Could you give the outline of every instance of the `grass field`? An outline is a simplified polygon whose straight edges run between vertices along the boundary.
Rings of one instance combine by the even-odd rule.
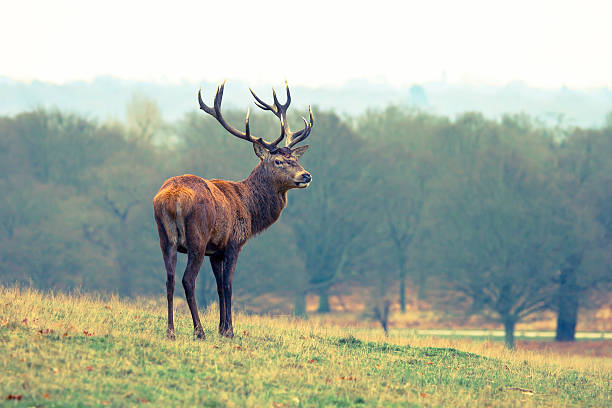
[[[603,407],[611,405],[612,360],[606,357],[574,356],[538,350],[506,351],[499,342],[411,336],[404,331],[385,338],[379,329],[330,327],[311,321],[237,314],[234,319],[236,338],[222,339],[215,333],[219,318],[213,307],[202,316],[207,339],[200,342],[192,338],[191,317],[182,305],[176,312],[177,340],[165,340],[165,299],[141,299],[137,301],[81,295],[63,295],[43,294],[32,290],[0,287],[0,404],[8,406],[193,406],[216,407],[312,407],[501,406],[584,406]]]

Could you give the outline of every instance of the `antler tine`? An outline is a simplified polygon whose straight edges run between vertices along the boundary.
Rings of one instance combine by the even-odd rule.
[[[247,108],[247,112],[245,120],[245,130],[246,134],[250,136],[249,115],[250,117],[250,108]]]
[[[200,109],[205,111],[207,113],[216,118],[216,114],[214,110],[206,105],[203,101],[201,95],[201,89],[200,87],[198,94],[198,98]]]
[[[298,143],[306,139],[309,135],[311,131],[314,124],[314,119],[311,107],[309,104],[309,120],[311,121],[307,122],[306,118],[302,117],[305,125],[304,129],[294,133],[290,134],[287,138],[286,143],[286,147],[290,148],[294,146]]]
[[[275,106],[273,106],[269,105],[257,96],[251,88],[249,88],[250,91],[256,100],[255,104],[260,108],[263,110],[269,110],[273,112],[278,118],[279,114],[279,113]]]
[[[285,104],[281,104],[278,100],[276,93],[274,88],[272,88],[273,95],[274,105],[270,105],[266,103],[254,93],[254,92],[250,87],[249,89],[252,94],[256,100],[255,104],[263,110],[268,110],[273,112],[279,119],[281,114],[286,112],[291,102],[291,97],[289,89],[287,82],[285,82],[286,88],[286,94],[287,98]]]
[[[251,136],[250,131],[249,119],[250,115],[250,109],[247,110],[247,114],[245,120],[245,132],[241,132],[230,125],[226,122],[221,113],[221,105],[225,82],[224,80],[217,88],[214,99],[213,108],[210,107],[205,104],[201,96],[201,87],[198,93],[198,100],[201,111],[202,110],[214,117],[228,132],[241,139],[246,140],[252,143],[259,143],[267,149],[271,151],[276,149],[276,145],[280,140],[278,139],[273,143],[266,142],[264,139]]]
[[[273,98],[274,104],[278,111],[282,113],[281,106],[282,108],[282,106],[278,100],[274,87],[272,88]]]
[[[286,98],[285,109],[288,108],[291,102],[291,97],[287,81],[285,81],[286,93]]]
[[[214,107],[216,112],[219,113],[220,111],[221,103],[223,95],[225,83],[225,79],[217,88],[214,99]]]

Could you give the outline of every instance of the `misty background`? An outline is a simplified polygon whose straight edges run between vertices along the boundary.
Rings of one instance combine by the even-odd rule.
[[[499,119],[503,114],[516,113],[527,113],[539,122],[552,126],[570,127],[574,126],[591,127],[601,127],[612,104],[612,90],[606,87],[587,89],[571,89],[564,85],[554,89],[546,89],[530,86],[521,81],[513,81],[501,86],[479,84],[449,83],[442,74],[440,80],[399,86],[387,82],[377,83],[367,79],[355,79],[333,86],[290,86],[296,96],[294,103],[296,108],[304,108],[313,100],[322,109],[333,109],[340,114],[357,115],[369,110],[389,105],[412,107],[428,113],[452,117],[468,111],[477,111],[492,119]],[[60,84],[37,81],[24,82],[0,76],[0,111],[9,114],[37,108],[54,108],[96,119],[125,119],[125,107],[133,96],[147,97],[157,103],[166,120],[176,120],[185,113],[197,109],[196,93],[199,88],[212,93],[217,84],[209,81],[153,82],[126,80],[108,76],[97,77],[91,81],[76,81]],[[257,92],[269,92],[274,83],[253,85],[242,81],[232,81],[230,86],[238,91],[227,94],[224,106],[238,108],[250,102],[244,90],[253,86]]]

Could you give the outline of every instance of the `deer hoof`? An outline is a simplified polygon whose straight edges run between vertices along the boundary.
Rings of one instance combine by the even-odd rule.
[[[233,338],[234,336],[233,330],[231,327],[230,329],[220,330],[220,335],[221,335],[228,338]]]
[[[167,329],[166,335],[167,339],[171,340],[175,340],[176,338],[174,330]]]
[[[202,329],[198,330],[195,330],[194,333],[195,338],[202,340],[204,340],[206,338],[205,334]]]

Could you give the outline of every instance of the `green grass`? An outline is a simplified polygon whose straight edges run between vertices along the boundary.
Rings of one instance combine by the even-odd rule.
[[[435,340],[411,338],[381,338],[379,330],[326,327],[303,320],[235,315],[235,339],[220,338],[216,333],[217,311],[209,310],[203,316],[207,340],[199,341],[192,338],[191,318],[181,303],[176,312],[177,340],[165,340],[165,306],[162,300],[144,299],[132,302],[114,298],[104,299],[83,295],[66,296],[0,287],[0,403],[9,406],[178,406],[185,405],[209,407],[341,407],[480,406],[610,406],[610,368],[608,364],[572,365],[571,360],[547,359],[498,351],[487,356],[444,347],[418,347]]]

